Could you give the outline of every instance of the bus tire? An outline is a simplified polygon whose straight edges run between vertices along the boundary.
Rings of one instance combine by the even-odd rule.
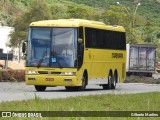
[[[69,91],[74,91],[75,89],[75,87],[67,86],[65,86],[65,89]]]
[[[111,89],[115,89],[116,87],[116,77],[115,74],[112,80],[112,82]]]
[[[76,86],[76,90],[79,91],[84,91],[86,87],[87,83],[87,81],[88,79],[86,74],[83,74],[82,81],[82,85],[80,86]]]
[[[116,84],[118,80],[118,76],[117,69],[114,73],[114,75],[112,81],[112,89],[115,89],[116,88]]]
[[[35,85],[35,89],[38,91],[45,91],[46,87],[47,86],[43,86]]]
[[[108,90],[112,89],[112,85],[113,77],[111,74],[108,76],[108,85],[107,83],[108,87]]]
[[[102,85],[103,89],[106,90],[110,90],[112,87],[112,81],[113,77],[111,73],[110,73],[108,77],[108,84],[106,84]]]

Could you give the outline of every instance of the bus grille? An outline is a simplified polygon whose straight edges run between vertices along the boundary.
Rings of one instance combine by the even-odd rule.
[[[38,71],[39,74],[48,74],[48,72],[46,71]]]
[[[54,72],[42,71],[38,71],[39,74],[51,74],[60,75],[62,73],[60,72]]]

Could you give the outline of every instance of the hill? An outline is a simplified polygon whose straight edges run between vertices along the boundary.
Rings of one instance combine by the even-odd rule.
[[[157,40],[160,39],[160,18],[159,20],[160,12],[160,0],[129,0],[131,1],[125,0],[119,0],[119,4],[117,4],[117,0],[44,0],[49,6],[50,7],[50,11],[52,15],[52,19],[67,18],[78,18],[95,20],[102,21],[108,24],[112,24],[113,19],[114,17],[115,21],[113,24],[119,24],[124,26],[127,31],[127,37],[129,43],[129,35],[134,33],[130,33],[133,31],[137,31],[134,34],[137,39],[136,43],[152,42],[157,45]],[[0,21],[2,21],[5,25],[12,26],[14,22],[17,17],[22,15],[31,8],[31,5],[33,0],[1,0],[0,3]],[[136,22],[134,30],[130,29],[129,22],[123,21],[125,20],[132,21],[136,21]],[[136,15],[134,18],[133,15],[135,12],[136,10]],[[140,1],[141,6],[137,6]],[[126,18],[127,13],[128,15]],[[138,7],[138,9],[135,8]],[[117,7],[122,7],[120,8]]]
[[[93,7],[106,10],[107,9],[108,9],[110,5],[114,5],[116,6],[118,5],[117,2],[118,1],[120,2],[120,4],[127,8],[129,10],[131,10],[131,12],[135,10],[136,5],[140,2],[141,5],[138,8],[137,13],[143,16],[147,19],[154,23],[155,25],[160,27],[160,18],[159,20],[160,12],[160,0],[122,0],[124,1],[120,0],[100,0],[101,1],[97,0],[67,0],[70,1],[74,2],[78,4],[83,4]]]
[[[135,8],[138,2],[142,3],[141,4],[138,8],[137,13],[143,16],[147,19],[151,20],[155,25],[159,25],[160,27],[160,18],[159,20],[160,12],[160,0],[133,0],[127,1],[129,0],[122,0],[124,1],[119,0],[121,5],[125,6],[129,11],[130,8],[131,12],[135,9]],[[4,22],[4,23],[8,25],[12,25],[14,19],[19,15],[25,11],[30,7],[31,3],[32,0],[1,0],[0,3],[0,20]],[[117,0],[79,0],[45,0],[52,6],[55,4],[64,5],[66,6],[74,4],[76,5],[83,4],[83,5],[92,7],[97,8],[101,10],[107,10],[111,4],[117,6]]]

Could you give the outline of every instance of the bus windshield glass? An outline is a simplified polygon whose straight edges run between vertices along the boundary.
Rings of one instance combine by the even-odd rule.
[[[29,33],[28,48],[27,57],[26,66],[48,67],[59,68],[71,68],[76,67],[77,49],[77,28],[58,28],[40,27],[31,27]]]

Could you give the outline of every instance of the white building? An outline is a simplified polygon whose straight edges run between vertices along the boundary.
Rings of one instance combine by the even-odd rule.
[[[13,27],[3,26],[1,20],[0,23],[0,49],[3,49],[3,53],[6,53],[11,51],[12,49],[7,46],[7,44],[10,38],[9,35],[14,29]],[[14,48],[13,52],[12,50],[14,58],[19,58],[19,49],[18,48]]]
[[[14,30],[14,28],[13,27],[3,26],[1,20],[0,22],[0,49],[3,49],[3,53],[7,53],[7,52],[11,51],[11,48],[7,47],[6,45],[9,40],[9,36],[10,32]]]
[[[0,64],[8,66],[13,69],[24,69],[24,66],[25,62],[23,59],[23,61],[18,58],[20,58],[19,55],[19,50],[18,48],[14,48],[14,49],[8,47],[7,44],[10,38],[9,35],[14,29],[13,27],[3,26],[1,20],[0,23],[0,49],[3,49],[3,53],[8,53],[12,51],[13,53],[13,61],[7,61],[7,63],[3,62],[5,61],[0,59]]]

